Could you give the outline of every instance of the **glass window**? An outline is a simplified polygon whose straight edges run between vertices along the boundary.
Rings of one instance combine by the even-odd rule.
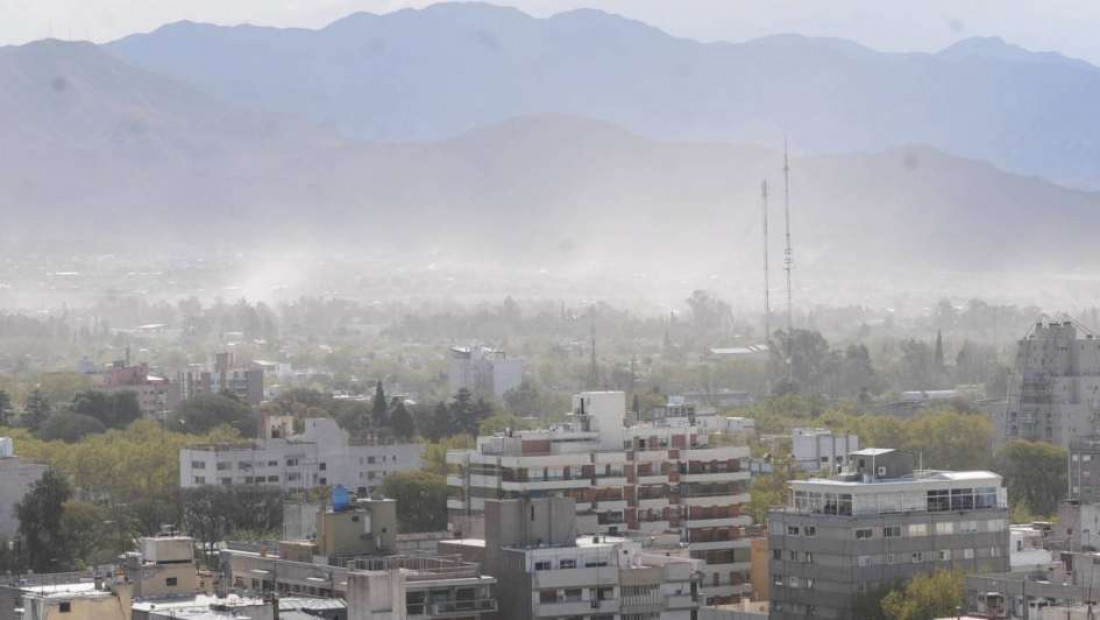
[[[787,536],[798,536],[800,527],[796,526],[787,526]]]
[[[927,536],[928,532],[927,524],[910,524],[908,527],[908,536],[910,537]]]
[[[873,538],[873,528],[862,528],[855,530],[855,537],[857,540],[864,539],[869,539]]]
[[[946,511],[950,510],[950,497],[948,489],[941,489],[939,490],[929,490],[927,493],[927,511],[932,512]]]
[[[951,489],[951,510],[969,510],[974,508],[974,498],[972,489],[966,488],[962,489]]]
[[[983,487],[976,489],[974,499],[974,507],[977,509],[988,509],[997,507],[997,487]]]
[[[949,535],[954,533],[954,522],[940,522],[935,524],[936,534],[939,535]]]
[[[807,537],[811,537],[816,536],[816,526],[805,526],[803,529],[803,535]]]
[[[901,526],[887,526],[883,528],[883,538],[901,538]]]

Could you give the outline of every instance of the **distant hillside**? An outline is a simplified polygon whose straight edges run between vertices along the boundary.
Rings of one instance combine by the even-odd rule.
[[[259,178],[266,179],[280,163],[342,142],[336,135],[297,121],[224,103],[176,81],[129,66],[90,44],[44,41],[24,46],[0,48],[0,136],[0,207],[5,216],[0,238],[11,238],[30,231],[43,238],[127,239],[137,245],[185,231],[197,234],[216,234],[218,225],[235,221],[234,211],[254,206],[238,200],[238,193]]]
[[[565,114],[603,119],[656,139],[778,144],[786,132],[800,151],[810,153],[869,152],[922,143],[953,154],[988,161],[1013,172],[1038,175],[1071,186],[1100,189],[1100,124],[1094,122],[1094,101],[1100,101],[1100,68],[1051,53],[1033,53],[995,39],[968,39],[938,54],[887,54],[841,40],[780,36],[738,44],[706,44],[674,38],[643,24],[590,9],[537,20],[516,10],[472,3],[447,4],[383,15],[355,14],[318,31],[179,23],[110,44],[106,49],[133,64],[181,79],[229,101],[301,116],[353,138],[394,141],[445,139],[514,117],[535,114]]]
[[[0,238],[40,239],[61,247],[98,246],[123,254],[160,251],[172,244],[193,248],[311,248],[375,256],[451,256],[503,265],[553,266],[614,262],[622,270],[727,270],[731,264],[754,279],[759,259],[759,182],[767,176],[773,183],[773,231],[779,231],[781,209],[780,154],[758,147],[716,143],[658,142],[604,122],[561,116],[526,117],[495,124],[449,140],[417,143],[350,143],[308,124],[220,102],[177,82],[133,68],[88,45],[51,42],[0,50],[0,81],[8,86],[0,97],[0,131],[13,138],[0,143],[0,211],[6,215]],[[797,265],[804,283],[816,278],[872,278],[901,273],[904,280],[951,272],[998,275],[1014,270],[1076,272],[1097,268],[1092,231],[1100,198],[923,147],[903,147],[872,155],[794,158],[791,190]]]

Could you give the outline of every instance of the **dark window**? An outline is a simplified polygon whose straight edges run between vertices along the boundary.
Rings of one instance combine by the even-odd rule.
[[[174,587],[178,585],[178,582],[176,577],[170,577],[166,578],[166,586],[170,587]]]
[[[71,613],[71,602],[61,602],[59,605],[59,613]]]

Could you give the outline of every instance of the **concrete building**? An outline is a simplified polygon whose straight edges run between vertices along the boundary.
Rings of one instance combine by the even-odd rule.
[[[280,597],[295,596],[319,598],[340,598],[347,601],[347,620],[425,620],[438,618],[480,620],[497,609],[492,593],[494,578],[480,573],[478,565],[453,557],[422,557],[392,556],[344,558],[341,565],[283,559],[275,553],[245,551],[233,548],[221,552],[222,572],[230,587],[248,596],[258,596],[264,593],[278,593]]]
[[[1087,504],[1100,503],[1100,436],[1092,435],[1084,437],[1076,437],[1071,439],[1069,446],[1068,480],[1067,499]]]
[[[48,468],[45,464],[31,462],[17,457],[14,452],[13,439],[6,437],[0,437],[0,535],[9,540],[16,535],[19,523],[14,510],[15,504],[22,500],[33,484],[39,480]]]
[[[1055,562],[1054,554],[1047,547],[1051,531],[1048,524],[1010,525],[1010,546],[1009,559],[1010,571],[1044,570]]]
[[[853,452],[850,468],[834,478],[792,481],[789,505],[770,511],[768,529],[771,554],[771,618],[780,620],[808,617],[831,618],[855,618],[862,595],[909,579],[916,574],[954,567],[969,573],[1007,571],[1009,567],[1009,536],[1006,491],[998,474],[983,471],[961,472],[914,471],[911,456],[892,450],[870,449]]]
[[[1063,620],[1067,618],[1088,619],[1087,611],[1091,602],[1093,618],[1097,613],[1096,594],[1100,589],[1100,572],[1095,567],[1100,564],[1100,554],[1093,552],[1079,553],[1063,553],[1059,563],[1045,569],[968,575],[964,584],[965,608],[975,616],[996,620]],[[1087,612],[1083,615],[1079,614],[1082,609]]]
[[[516,432],[480,437],[475,450],[451,451],[447,457],[456,472],[447,478],[455,493],[448,503],[450,522],[466,537],[481,535],[477,523],[488,500],[551,497],[564,497],[574,499],[577,533],[619,536],[629,531],[677,535],[691,557],[702,561],[707,596],[714,602],[733,602],[750,591],[751,539],[758,534],[750,516],[742,511],[748,500],[749,473],[744,464],[750,454],[746,445],[710,446],[708,430],[682,421],[625,426],[625,395],[621,392],[587,392],[574,397],[572,421],[545,430]]]
[[[131,620],[132,597],[130,584],[122,580],[98,577],[71,575],[43,575],[38,577],[30,576],[0,587],[0,620]]]
[[[161,420],[166,413],[178,404],[179,390],[167,378],[150,373],[148,365],[143,363],[135,366],[127,366],[122,362],[117,362],[103,373],[102,390],[110,392],[134,392],[143,415]]]
[[[1100,413],[1100,341],[1091,334],[1081,334],[1071,321],[1060,323],[1040,323],[1019,343],[1006,406],[995,412],[995,435],[998,443],[1018,438],[1053,443],[1068,449],[1073,438],[1098,434],[1097,424]]]
[[[216,353],[212,362],[204,366],[195,366],[182,371],[177,375],[178,397],[180,402],[199,394],[228,392],[234,394],[241,400],[252,405],[259,405],[264,400],[264,369],[256,366],[248,367],[239,364],[234,353]]]
[[[212,484],[225,485],[258,484],[275,486],[287,490],[342,485],[362,496],[370,494],[388,474],[400,471],[415,471],[420,469],[423,446],[419,444],[383,444],[357,445],[350,442],[349,436],[332,418],[306,418],[301,420],[300,432],[295,432],[293,421],[266,418],[263,425],[265,438],[253,442],[190,446],[180,450],[180,487],[187,488]]]
[[[450,350],[449,373],[449,383],[451,394],[457,393],[461,389],[466,389],[476,396],[502,398],[504,393],[519,386],[523,380],[524,365],[522,359],[508,358],[505,352],[482,346],[455,347]]]
[[[683,557],[645,553],[639,543],[618,537],[602,536],[577,536],[574,501],[567,498],[526,499],[490,500],[485,505],[485,538],[442,541],[438,544],[442,553],[453,552],[470,561],[480,562],[486,572],[497,579],[498,618],[581,618],[590,619],[641,618],[657,620],[691,620],[701,601],[699,568],[703,562]]]
[[[804,471],[813,472],[825,471],[834,472],[848,465],[848,455],[859,449],[859,438],[854,435],[834,435],[831,430],[823,428],[795,428],[791,434],[791,453],[795,465]]]

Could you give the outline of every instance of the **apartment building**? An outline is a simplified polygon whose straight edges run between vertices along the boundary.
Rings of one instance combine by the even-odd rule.
[[[479,438],[475,450],[451,451],[446,458],[456,471],[448,479],[454,493],[448,504],[450,520],[455,529],[468,536],[479,534],[478,525],[488,500],[551,497],[574,499],[578,534],[619,536],[629,532],[677,535],[689,556],[704,561],[703,571],[706,596],[713,602],[731,602],[750,592],[751,538],[759,534],[750,517],[741,511],[748,500],[747,445],[711,446],[709,431],[686,421],[667,419],[648,424],[625,426],[625,395],[621,392],[586,392],[574,397],[571,422],[542,430],[503,433]]]
[[[178,399],[182,401],[199,394],[228,392],[238,397],[241,401],[254,405],[260,404],[264,398],[264,368],[257,366],[249,367],[240,364],[233,353],[216,353],[212,363],[188,368],[178,373],[177,379]]]
[[[639,543],[619,537],[577,534],[573,499],[552,497],[535,499],[489,500],[485,507],[485,538],[439,541],[440,553],[454,553],[469,561],[479,562],[497,581],[498,617],[502,619],[523,618],[573,618],[587,620],[613,620],[617,618],[656,620],[691,620],[702,599],[699,581],[701,561],[677,556],[646,553]]]
[[[300,429],[296,432],[293,425],[280,417],[275,424],[272,418],[265,418],[263,425],[264,438],[252,442],[188,446],[180,450],[180,487],[187,488],[208,485],[271,485],[286,490],[299,490],[325,486],[342,485],[362,496],[370,494],[391,472],[414,471],[421,469],[422,444],[383,444],[357,445],[350,442],[349,436],[332,418],[307,418],[300,420]]]
[[[175,407],[178,402],[178,389],[167,378],[152,374],[147,364],[142,363],[135,366],[128,366],[121,362],[117,362],[102,374],[102,390],[110,392],[134,392],[142,414],[146,416],[161,419],[165,413]]]
[[[1019,341],[1014,371],[1010,376],[1009,392],[1006,406],[994,412],[995,436],[998,443],[1015,439],[1050,442],[1068,449],[1074,438],[1097,434],[1100,430],[1097,425],[1100,418],[1100,340],[1091,334],[1079,332],[1075,324],[1067,321],[1059,323],[1038,323],[1026,337]]]
[[[970,573],[1001,572],[1009,569],[1009,535],[1006,491],[998,474],[982,471],[960,472],[914,471],[911,456],[890,449],[866,449],[852,453],[851,468],[834,478],[791,481],[789,505],[770,511],[768,522],[771,578],[771,618],[779,620],[799,618],[857,618],[861,597],[882,587],[906,581],[918,573],[954,568]]]
[[[834,434],[830,429],[820,428],[795,428],[791,434],[791,453],[795,465],[804,471],[813,472],[825,471],[833,472],[848,465],[848,455],[859,449],[859,439],[856,435]]]
[[[522,360],[508,357],[506,352],[483,346],[455,347],[450,350],[449,371],[449,384],[452,395],[463,388],[476,395],[488,398],[502,398],[505,392],[519,386],[523,379],[524,365]]]
[[[19,522],[14,510],[15,504],[19,502],[48,469],[47,465],[26,460],[16,456],[12,438],[0,436],[0,536],[10,540],[15,537],[19,526]]]

